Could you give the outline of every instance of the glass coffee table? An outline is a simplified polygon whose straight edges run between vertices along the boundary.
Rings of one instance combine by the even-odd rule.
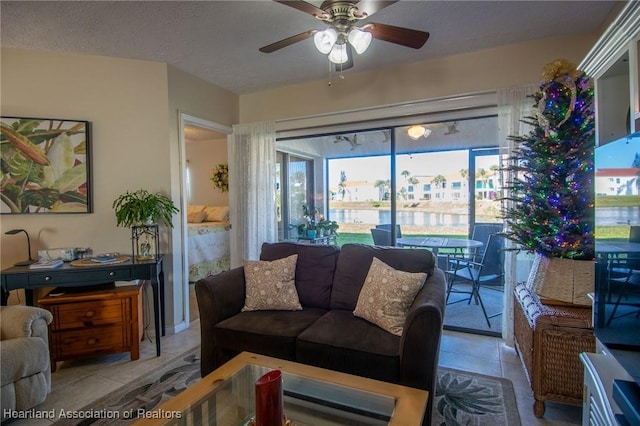
[[[426,391],[351,375],[251,353],[243,352],[155,410],[147,413],[145,418],[138,421],[134,425],[201,425],[242,426],[247,425],[254,414],[255,392],[254,382],[269,370],[278,369],[283,372],[284,411],[287,418],[294,426],[353,425],[421,425],[428,398]]]

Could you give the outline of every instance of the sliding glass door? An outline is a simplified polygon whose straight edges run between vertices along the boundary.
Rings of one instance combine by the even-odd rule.
[[[303,222],[304,206],[310,206],[313,210],[314,200],[314,161],[310,158],[306,158],[279,151],[277,151],[277,169],[276,194],[277,198],[276,203],[277,207],[278,233],[280,240],[292,239],[298,234],[297,225]]]

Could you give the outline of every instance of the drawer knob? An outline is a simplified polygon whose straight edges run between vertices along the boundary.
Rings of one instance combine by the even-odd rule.
[[[90,318],[94,316],[95,315],[95,311],[91,310],[86,312],[85,317],[89,317]]]
[[[87,343],[87,344],[92,345],[96,344],[96,339],[92,338],[88,340]]]
[[[116,273],[112,271],[108,274],[111,276],[114,276],[115,274]]]
[[[49,281],[53,278],[50,276],[46,276],[45,279],[45,281]]]

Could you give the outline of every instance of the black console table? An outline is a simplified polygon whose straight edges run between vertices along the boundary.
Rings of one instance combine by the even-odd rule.
[[[115,281],[148,280],[151,284],[153,296],[155,335],[156,333],[156,353],[159,357],[161,352],[160,337],[165,335],[164,286],[163,255],[159,255],[155,260],[141,261],[129,261],[113,264],[98,264],[88,267],[76,267],[66,263],[57,268],[49,269],[31,269],[27,266],[16,266],[0,271],[2,293],[1,304],[6,305],[10,290],[25,289],[26,305],[34,306],[33,290],[38,288],[47,287],[82,287],[102,284]]]

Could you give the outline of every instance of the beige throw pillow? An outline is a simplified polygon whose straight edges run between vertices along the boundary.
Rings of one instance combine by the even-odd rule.
[[[395,335],[401,336],[407,313],[417,294],[424,284],[427,277],[427,273],[413,273],[397,270],[374,257],[358,299],[354,314],[374,324]]]
[[[244,266],[246,289],[245,305],[241,311],[268,310],[302,310],[295,285],[295,272],[298,254],[286,258],[270,261],[245,261]]]

